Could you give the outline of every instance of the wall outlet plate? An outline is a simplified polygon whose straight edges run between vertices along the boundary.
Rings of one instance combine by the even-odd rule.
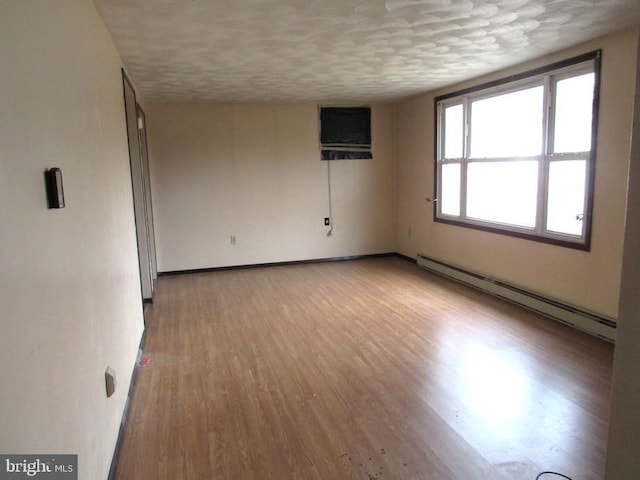
[[[115,393],[116,385],[116,372],[112,367],[108,366],[105,372],[105,382],[107,398],[111,397]]]
[[[330,217],[324,217],[324,225],[326,226],[330,226]]]

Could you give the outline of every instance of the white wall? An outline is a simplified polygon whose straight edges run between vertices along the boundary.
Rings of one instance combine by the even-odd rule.
[[[318,145],[317,106],[312,104],[270,105],[239,105],[146,103],[159,271],[167,271],[395,252],[395,169],[393,143],[392,106],[375,104],[372,109],[372,133],[374,158],[370,160],[321,161]],[[331,167],[334,230],[332,236],[328,236],[322,220],[329,215],[327,169]],[[235,246],[230,243],[231,235],[237,237]]]
[[[613,318],[617,317],[623,240],[627,174],[629,159],[632,110],[638,30],[633,28],[511,69],[403,101],[397,106],[396,136],[398,171],[398,244],[400,253],[413,257],[420,253],[481,273]],[[434,197],[434,98],[439,95],[548,64],[599,48],[603,50],[592,242],[592,251],[588,252],[433,222],[433,204],[425,202],[425,197]]]
[[[140,291],[119,56],[91,0],[7,0],[0,4],[0,233],[0,453],[66,453],[79,455],[79,479],[106,479],[126,398],[127,388],[143,328]],[[67,207],[59,210],[47,210],[43,173],[46,167],[62,168]],[[105,395],[104,372],[108,364],[117,369],[119,389],[109,400]]]
[[[640,457],[637,453],[640,424],[640,379],[639,373],[640,367],[640,306],[638,299],[640,295],[640,52],[639,50],[635,94],[635,106],[626,218],[626,226],[620,301],[620,315],[614,362],[611,407],[610,432],[608,447],[606,478],[611,480],[640,478]]]

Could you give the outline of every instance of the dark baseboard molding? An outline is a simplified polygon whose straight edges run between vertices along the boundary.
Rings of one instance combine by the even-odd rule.
[[[141,337],[135,363],[132,374],[126,401],[122,417],[118,435],[109,471],[108,480],[115,480],[117,471],[118,463],[126,429],[128,418],[128,414],[132,399],[135,393],[135,388],[137,380],[138,371],[145,344],[147,332],[145,328]]]
[[[308,264],[344,261],[358,260],[399,256],[409,260],[409,258],[394,252],[389,253],[349,256],[325,258],[304,260],[266,263],[243,265],[205,268],[158,272],[158,276],[164,276],[213,272],[229,270],[249,269],[282,266],[301,265]],[[410,260],[415,263],[415,260],[411,259]]]
[[[401,259],[411,263],[415,265],[417,265],[417,260],[414,258],[404,255],[400,253],[395,253],[395,256]]]

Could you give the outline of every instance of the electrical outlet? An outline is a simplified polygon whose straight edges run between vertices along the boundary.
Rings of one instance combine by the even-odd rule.
[[[235,235],[231,235],[230,237],[230,241],[231,245],[236,245],[236,237]]]
[[[105,372],[105,381],[106,393],[107,397],[111,397],[115,393],[116,385],[116,372],[112,367],[108,366]]]
[[[324,225],[326,226],[330,226],[330,217],[324,217]]]

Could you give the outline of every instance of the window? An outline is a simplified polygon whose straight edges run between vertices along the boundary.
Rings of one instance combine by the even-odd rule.
[[[598,103],[600,50],[553,65],[502,80],[436,98],[437,124],[435,221],[485,230],[587,250],[590,242]]]
[[[319,107],[321,160],[350,159],[372,159],[371,144],[371,109],[367,107]]]

